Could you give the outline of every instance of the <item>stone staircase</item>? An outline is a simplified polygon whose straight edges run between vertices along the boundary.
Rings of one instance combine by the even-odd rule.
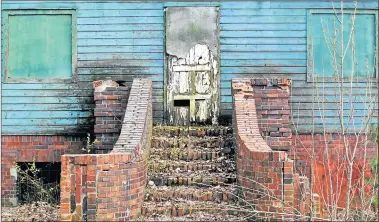
[[[236,184],[236,173],[235,150],[233,134],[231,127],[182,127],[156,126],[153,130],[152,147],[148,164],[148,182],[145,194],[145,200],[142,209],[142,216],[136,220],[151,221],[187,221],[191,220],[200,221],[238,221],[245,220],[239,211]]]

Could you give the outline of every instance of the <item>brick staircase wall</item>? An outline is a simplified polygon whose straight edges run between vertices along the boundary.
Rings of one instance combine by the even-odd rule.
[[[275,151],[274,148],[278,150],[284,150],[288,149],[290,145],[291,137],[288,119],[290,112],[286,112],[280,113],[280,107],[287,109],[288,103],[288,84],[291,80],[281,79],[274,80],[260,79],[240,79],[232,81],[233,99],[234,110],[233,117],[234,130],[237,146],[237,176],[241,189],[243,197],[253,206],[258,213],[259,218],[264,217],[283,220],[290,220],[299,219],[310,212],[310,202],[311,198],[310,194],[308,178],[299,176],[294,170],[294,161],[288,158],[288,154],[284,151]],[[279,105],[275,105],[275,101],[269,98],[287,98],[286,102],[280,102]],[[318,205],[313,204],[313,216],[319,216],[319,212],[314,210],[320,209]],[[286,86],[285,89],[272,89],[272,87],[278,87],[281,85]],[[318,195],[314,195],[312,199],[317,199]],[[259,123],[260,119],[265,116],[264,120]],[[278,121],[269,121],[272,118]],[[278,129],[275,132],[272,128]],[[283,144],[283,149],[279,145]],[[281,119],[286,121],[280,122]],[[268,125],[264,126],[266,122]]]
[[[231,84],[245,84],[252,87],[252,96],[255,100],[256,112],[258,120],[258,124],[261,135],[272,150],[283,150],[287,151],[291,148],[292,134],[290,127],[290,114],[291,114],[289,102],[290,97],[291,79],[279,78],[269,79],[259,78],[257,79],[233,79]],[[231,89],[235,91],[239,89]]]
[[[107,154],[67,155],[62,156],[61,189],[61,220],[65,221],[80,220],[95,220],[99,221],[118,220],[126,220],[135,217],[141,210],[141,206],[143,202],[143,196],[147,178],[147,158],[150,146],[150,140],[152,129],[152,84],[150,80],[144,79],[135,79],[132,85],[126,110],[124,116],[120,135],[111,152]],[[111,110],[100,110],[105,114],[98,117],[112,116]],[[108,135],[106,131],[101,133]]]

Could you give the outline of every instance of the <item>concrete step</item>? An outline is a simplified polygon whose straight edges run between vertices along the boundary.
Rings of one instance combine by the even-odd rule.
[[[236,183],[236,174],[232,173],[228,174],[224,173],[210,173],[206,171],[198,171],[194,173],[193,172],[189,173],[181,173],[171,172],[166,174],[160,173],[149,173],[149,184],[151,180],[155,186],[194,186],[199,187],[222,186],[227,186]]]
[[[173,160],[193,161],[200,160],[206,161],[207,160],[211,161],[224,160],[222,159],[233,157],[229,154],[234,154],[234,150],[226,148],[220,151],[201,151],[197,150],[187,149],[171,148],[173,149],[155,149],[151,150],[150,155],[150,159]]]
[[[176,138],[160,136],[153,136],[152,139],[152,145],[150,145],[154,148],[192,148],[190,149],[200,148],[198,149],[207,148],[212,149],[217,148],[221,148],[226,147],[233,146],[232,137],[231,137],[227,139],[224,137],[205,137],[201,138],[197,137],[180,137]]]
[[[174,202],[146,202],[143,204],[141,212],[143,216],[158,215],[165,215],[169,216],[178,217],[186,215],[190,215],[196,212],[206,212],[210,214],[225,215],[229,215],[240,216],[244,210],[237,206],[232,204],[224,203],[216,204],[207,202],[199,201],[186,201],[185,203],[181,202],[176,203]]]
[[[166,201],[175,202],[181,202],[179,201],[185,202],[189,200],[192,201],[212,201],[213,203],[230,202],[236,202],[238,199],[238,190],[232,186],[228,187],[217,187],[201,188],[185,187],[187,186],[169,187],[168,186],[156,187],[157,186],[152,187],[148,186],[146,190],[145,197],[145,201],[149,201],[162,202]]]
[[[149,172],[154,173],[162,173],[177,172],[175,173],[184,172],[190,172],[199,171],[220,172],[236,172],[236,164],[234,160],[224,156],[219,158],[215,160],[205,160],[207,161],[201,160],[174,160],[168,161],[163,159],[157,159],[151,158],[148,166]]]
[[[213,136],[223,136],[234,133],[233,132],[232,126],[180,126],[154,126],[153,131],[153,135],[157,136],[161,135],[162,136],[169,137],[190,136],[196,137]]]

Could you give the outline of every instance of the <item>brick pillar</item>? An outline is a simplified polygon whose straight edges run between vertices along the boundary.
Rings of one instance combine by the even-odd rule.
[[[251,79],[250,81],[253,91],[257,112],[257,116],[261,134],[269,146],[274,150],[279,150],[288,151],[290,148],[292,139],[292,135],[290,125],[290,117],[291,113],[289,104],[291,80],[284,78],[275,78],[271,79]]]
[[[1,164],[1,179],[2,183],[1,198],[2,204],[3,206],[10,205],[16,205],[18,204],[17,195],[17,188],[16,184],[17,178],[17,174],[16,161],[18,152],[17,150],[5,149],[4,146],[5,143],[3,141],[2,145],[3,149],[1,152],[2,152]],[[9,139],[7,137],[3,137],[2,139]]]
[[[120,134],[123,119],[127,104],[130,91],[130,87],[123,87],[119,86],[117,87],[106,87],[101,90],[103,91],[96,91],[96,86],[95,89],[94,98],[96,106],[94,111],[95,121],[94,133],[96,138],[95,142],[94,147],[96,153],[109,153],[112,149],[118,138]]]

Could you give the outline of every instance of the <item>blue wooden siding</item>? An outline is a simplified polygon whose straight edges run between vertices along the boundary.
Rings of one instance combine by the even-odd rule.
[[[134,2],[60,2],[2,1],[2,9],[77,9],[77,60],[78,84],[2,84],[2,133],[15,134],[59,133],[83,131],[90,123],[93,106],[93,95],[92,80],[109,78],[130,81],[135,77],[147,77],[152,79],[154,91],[153,95],[154,117],[155,122],[163,121],[164,43],[164,7],[177,6],[220,6],[221,91],[221,112],[225,115],[231,115],[232,101],[230,79],[238,77],[287,77],[293,79],[293,96],[291,101],[296,125],[300,131],[310,129],[313,115],[320,115],[312,111],[313,85],[306,82],[306,60],[307,56],[306,41],[306,8],[331,8],[331,3],[327,1],[307,2],[290,1],[242,2]],[[327,97],[326,105],[326,121],[331,127],[335,122],[335,113],[336,108],[333,104],[335,84],[329,83],[324,86]],[[357,83],[354,90],[360,99],[354,105],[357,111],[356,121],[361,121],[364,109],[366,83]],[[374,1],[358,2],[358,8],[378,9],[378,3]],[[352,3],[346,2],[345,7],[353,7]],[[374,92],[377,84],[372,83]],[[5,52],[2,48],[2,59]]]

